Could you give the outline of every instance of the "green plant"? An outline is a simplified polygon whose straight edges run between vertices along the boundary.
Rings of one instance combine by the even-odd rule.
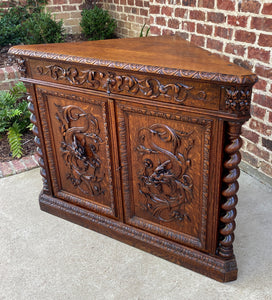
[[[96,6],[95,5],[93,9],[84,9],[82,12],[82,18],[80,23],[81,29],[82,27],[82,32],[87,39],[90,40],[100,40],[112,38],[114,37],[114,32],[116,28],[117,25],[115,20],[109,15],[108,11],[103,10],[103,9]]]
[[[64,35],[63,21],[57,21],[53,18],[49,12],[45,13],[46,12],[39,12],[37,13],[33,13],[31,17],[24,22],[23,26],[25,33],[25,43],[28,44],[54,43],[59,43],[64,41],[65,33]]]
[[[30,114],[27,107],[28,104],[26,98],[26,89],[23,83],[19,82],[12,88],[8,91],[4,91],[0,92],[0,134],[4,134],[7,133],[10,146],[13,158],[14,157],[20,158],[22,154],[22,149],[21,140],[22,134],[31,128],[30,119],[29,120]]]
[[[146,25],[146,23],[142,26],[141,31],[139,37],[144,37],[144,32],[143,34],[144,30],[144,29]],[[150,29],[150,27],[148,27],[145,34],[145,37],[147,37],[149,33]]]
[[[0,46],[12,45],[24,43],[24,44],[43,43],[49,43],[62,42],[64,39],[64,30],[62,26],[63,25],[62,21],[56,22],[49,13],[44,12],[44,5],[49,1],[45,0],[27,0],[26,4],[17,4],[11,1],[9,9],[0,9]]]

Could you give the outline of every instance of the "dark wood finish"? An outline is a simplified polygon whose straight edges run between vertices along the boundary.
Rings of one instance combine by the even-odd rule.
[[[43,178],[43,189],[40,195],[40,205],[43,210],[83,226],[97,231],[220,281],[224,282],[237,279],[237,268],[233,248],[238,184],[241,140],[240,136],[241,126],[250,116],[251,89],[257,79],[255,75],[246,70],[225,61],[177,37],[150,37],[143,38],[64,44],[15,46],[9,51],[17,56],[23,81],[27,84],[29,93],[29,107],[40,158],[41,174]]]

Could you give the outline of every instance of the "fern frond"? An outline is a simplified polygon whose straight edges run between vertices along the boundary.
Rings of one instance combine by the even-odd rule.
[[[22,149],[21,140],[22,135],[20,132],[19,127],[17,123],[15,123],[9,128],[8,133],[8,140],[12,154],[12,157],[20,158],[22,155]]]

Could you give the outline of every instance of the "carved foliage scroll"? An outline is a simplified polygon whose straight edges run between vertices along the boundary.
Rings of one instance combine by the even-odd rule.
[[[141,128],[138,133],[138,145],[137,150],[142,159],[143,169],[138,173],[139,185],[139,192],[145,196],[145,202],[142,207],[151,213],[156,218],[163,222],[182,221],[186,218],[191,221],[189,215],[186,214],[185,208],[186,204],[191,202],[193,197],[193,180],[187,171],[190,167],[191,161],[189,158],[189,153],[195,141],[191,138],[192,132],[187,133],[175,130],[167,125],[161,124],[154,124],[147,128]],[[156,138],[167,144],[171,145],[171,151],[156,144]],[[165,159],[158,162],[158,156]],[[181,151],[181,145],[185,142],[185,145]]]
[[[106,73],[101,71],[86,69],[88,70],[79,69],[75,67],[62,67],[58,65],[51,65],[47,66],[38,66],[37,71],[39,75],[45,75],[49,76],[54,80],[64,80],[74,85],[87,85],[89,88],[105,90],[109,93],[127,93],[133,95],[143,96],[152,99],[160,98],[161,96],[170,101],[173,101],[177,103],[182,103],[189,99],[194,100],[205,101],[207,97],[205,90],[199,90],[192,86],[179,82],[163,84],[157,79],[146,78],[140,79],[131,75],[122,75],[111,72]]]
[[[57,108],[57,112],[55,116],[59,123],[59,129],[62,136],[62,140],[60,150],[65,163],[68,169],[66,176],[76,188],[85,194],[89,194],[93,196],[98,196],[104,193],[102,186],[102,182],[104,178],[104,174],[101,174],[101,161],[99,155],[99,145],[103,142],[99,135],[100,131],[97,119],[90,113],[85,112],[82,108],[74,105],[62,106],[55,104]]]

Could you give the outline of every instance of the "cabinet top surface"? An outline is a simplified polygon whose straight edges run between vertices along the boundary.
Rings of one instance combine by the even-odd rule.
[[[16,55],[73,62],[120,69],[152,73],[172,75],[181,77],[230,83],[243,84],[250,84],[255,82],[257,77],[249,71],[234,64],[228,62],[211,53],[192,44],[177,36],[162,36],[156,37],[151,37],[107,40],[71,43],[31,45],[23,45],[12,47],[9,52]]]

